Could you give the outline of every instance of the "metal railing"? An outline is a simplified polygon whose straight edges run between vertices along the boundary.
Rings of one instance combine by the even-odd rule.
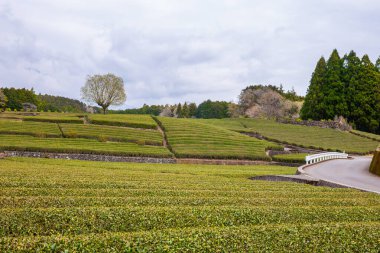
[[[305,157],[306,164],[311,164],[327,160],[336,159],[346,159],[348,158],[348,154],[344,153],[334,152],[327,152],[325,153],[316,154],[310,155]]]

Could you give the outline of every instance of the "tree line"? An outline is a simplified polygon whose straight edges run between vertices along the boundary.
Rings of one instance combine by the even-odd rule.
[[[59,96],[36,94],[33,88],[32,89],[20,88],[22,89],[12,88],[0,88],[0,106],[3,110],[14,111],[19,111],[23,110],[23,103],[30,103],[36,105],[38,111],[65,112],[86,112],[86,104],[78,100],[68,98]]]
[[[337,116],[342,116],[346,118],[353,127],[359,130],[376,133],[380,133],[380,56],[374,64],[366,54],[360,59],[353,50],[341,58],[335,48],[327,61],[322,56],[318,61],[311,78],[310,83],[301,112],[301,119],[326,120],[332,119]]]
[[[180,103],[172,105],[150,105],[144,104],[141,108],[137,108],[121,110],[109,110],[108,112],[112,114],[148,114],[158,116],[170,117],[185,118],[225,118],[230,117],[229,111],[229,107],[231,103],[223,101],[216,101],[206,100],[198,105],[194,102],[190,102]]]

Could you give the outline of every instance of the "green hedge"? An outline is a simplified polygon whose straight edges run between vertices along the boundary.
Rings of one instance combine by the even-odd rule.
[[[137,128],[150,129],[156,129],[156,126],[142,123],[138,123],[119,121],[100,120],[96,120],[92,119],[90,121],[91,124],[102,125],[114,126],[125,127]]]
[[[303,153],[295,153],[293,154],[283,154],[275,155],[272,157],[273,161],[283,162],[292,163],[298,163],[302,164],[305,163],[305,157],[309,154]]]

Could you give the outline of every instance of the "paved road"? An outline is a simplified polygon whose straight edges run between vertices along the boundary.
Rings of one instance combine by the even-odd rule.
[[[354,159],[339,159],[327,161],[320,163],[304,168],[304,171],[309,175],[315,178],[337,183],[364,190],[369,191],[375,192],[380,194],[380,177],[369,173],[369,168],[371,161],[372,157],[354,157]]]

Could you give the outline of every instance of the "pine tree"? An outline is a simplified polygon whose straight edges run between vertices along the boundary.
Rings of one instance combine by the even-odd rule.
[[[179,103],[176,109],[176,114],[178,118],[182,118],[183,117],[182,112],[182,108],[181,103]]]
[[[190,118],[195,116],[197,109],[197,105],[194,103],[190,103],[189,106],[189,116]]]
[[[374,65],[366,54],[360,60],[353,50],[347,55],[340,59],[338,52],[334,50],[326,64],[323,58],[320,59],[314,72],[311,80],[301,113],[301,116],[304,120],[310,118],[315,120],[326,119],[332,119],[336,116],[344,116],[357,129],[370,132],[380,133],[380,56]]]
[[[344,67],[342,75],[342,79],[344,83],[345,89],[345,97],[347,105],[348,113],[347,115],[343,115],[348,119],[349,122],[353,122],[355,117],[352,113],[357,106],[356,105],[355,98],[357,93],[360,88],[360,79],[359,74],[361,66],[361,60],[357,57],[356,53],[352,50],[349,54],[343,57],[343,65]]]
[[[380,118],[379,115],[380,94],[379,73],[377,69],[373,63],[372,63],[369,58],[367,54],[362,57],[361,64],[359,74],[359,80],[358,85],[355,91],[355,95],[353,98],[354,107],[351,112],[351,116],[354,122],[357,129],[365,131],[374,132],[379,131],[379,122]]]
[[[182,114],[183,118],[189,118],[189,108],[187,104],[187,103],[186,101],[182,108]]]
[[[319,120],[323,118],[323,115],[321,109],[322,98],[323,98],[321,91],[324,81],[327,69],[326,62],[323,56],[319,60],[313,73],[304,103],[300,113],[301,113],[301,118],[306,119],[312,119]]]
[[[375,64],[375,66],[379,73],[380,71],[380,55]]]
[[[322,113],[323,119],[334,119],[335,116],[344,116],[348,115],[348,110],[346,101],[345,96],[346,92],[343,80],[343,63],[336,49],[334,49],[327,63],[327,70],[325,78],[325,85],[322,86],[323,99],[322,104]]]

